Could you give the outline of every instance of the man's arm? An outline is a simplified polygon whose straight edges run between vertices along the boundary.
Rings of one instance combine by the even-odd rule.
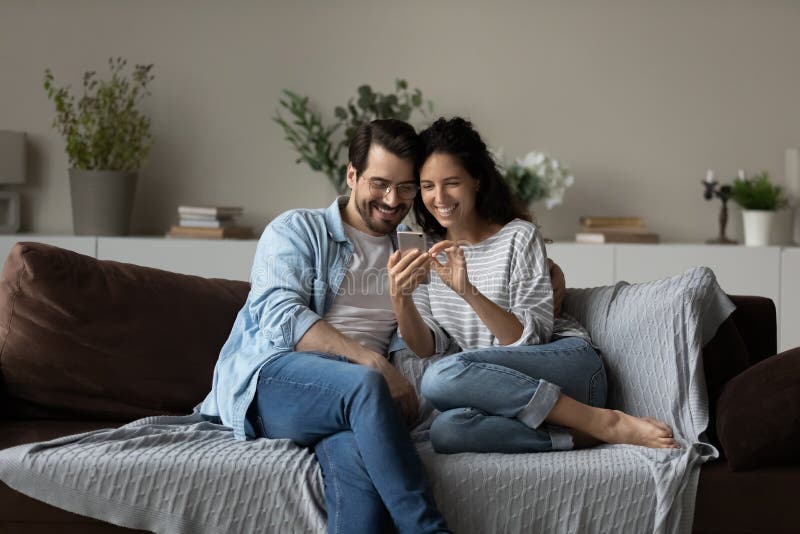
[[[370,350],[344,335],[322,318],[311,326],[295,346],[296,351],[309,351],[340,355],[345,357],[352,362],[370,367],[380,372],[386,381],[392,397],[400,403],[406,421],[410,426],[415,420],[419,412],[418,401],[415,390],[408,380],[380,354]]]
[[[294,350],[305,352],[320,352],[345,356],[349,361],[377,369],[378,363],[374,360],[379,359],[386,360],[383,356],[379,355],[344,335],[322,318],[312,325],[305,333],[296,345]]]

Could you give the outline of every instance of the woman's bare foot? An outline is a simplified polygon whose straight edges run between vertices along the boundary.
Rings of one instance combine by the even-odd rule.
[[[601,424],[603,428],[598,427],[596,437],[608,443],[638,445],[653,448],[681,448],[675,440],[671,429],[667,424],[656,419],[635,417],[620,411],[603,409],[602,414],[597,423]]]

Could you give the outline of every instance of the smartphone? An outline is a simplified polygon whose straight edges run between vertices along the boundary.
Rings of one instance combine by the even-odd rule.
[[[407,251],[416,249],[424,253],[427,249],[427,241],[423,232],[417,231],[397,231],[398,245],[402,255]],[[429,282],[429,274],[421,283],[426,284]]]

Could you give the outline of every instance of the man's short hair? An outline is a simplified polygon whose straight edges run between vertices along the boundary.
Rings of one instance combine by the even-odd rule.
[[[374,142],[401,159],[413,162],[415,179],[419,180],[419,170],[423,148],[419,137],[412,126],[406,122],[395,119],[379,119],[360,125],[356,131],[349,145],[349,160],[357,172],[357,177],[361,176],[368,164],[368,152]]]

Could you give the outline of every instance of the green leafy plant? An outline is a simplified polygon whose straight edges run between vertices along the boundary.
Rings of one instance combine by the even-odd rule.
[[[524,205],[543,200],[548,210],[562,203],[566,189],[574,184],[574,177],[569,170],[559,161],[542,152],[533,151],[509,163],[505,162],[502,149],[493,152],[495,159],[500,165],[505,180],[508,184],[512,192]]]
[[[346,192],[347,148],[358,126],[373,120],[390,118],[408,121],[415,111],[425,116],[433,111],[433,102],[424,100],[420,89],[409,89],[406,81],[398,79],[395,84],[395,92],[386,94],[374,91],[370,85],[362,85],[357,88],[357,96],[349,99],[345,106],[336,106],[334,113],[335,120],[329,125],[324,124],[320,113],[312,109],[307,96],[303,96],[288,90],[283,91],[284,97],[280,99],[280,106],[289,116],[284,117],[279,108],[272,119],[282,127],[286,139],[298,153],[297,163],[306,163],[312,170],[324,173],[339,193]]]
[[[769,175],[766,171],[762,172],[750,178],[739,177],[734,180],[731,192],[731,198],[744,209],[749,210],[767,210],[774,211],[782,208],[787,205],[787,200],[780,186],[771,183]]]
[[[77,101],[69,86],[56,87],[53,74],[49,68],[45,70],[44,87],[49,99],[55,103],[56,113],[53,125],[66,141],[66,150],[71,168],[83,170],[107,170],[134,171],[139,169],[146,158],[152,145],[149,119],[138,110],[137,106],[144,97],[149,95],[147,88],[154,78],[151,72],[154,64],[135,66],[129,78],[126,72],[127,61],[121,58],[109,58],[110,80],[97,79],[95,71],[86,71],[83,77],[83,94]]]

